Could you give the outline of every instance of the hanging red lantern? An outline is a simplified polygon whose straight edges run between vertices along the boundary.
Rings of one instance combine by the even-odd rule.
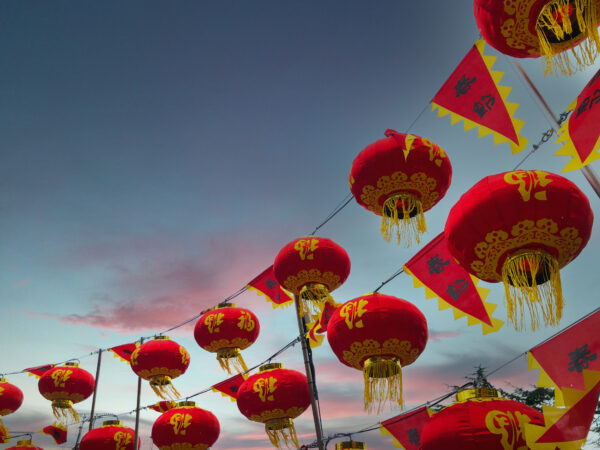
[[[215,415],[208,411],[197,407],[195,402],[186,401],[179,403],[177,407],[166,412],[157,418],[152,428],[152,439],[154,444],[161,450],[180,450],[184,449],[197,450],[205,450],[212,446],[218,439],[220,432],[220,425],[218,420]]]
[[[301,415],[308,407],[310,403],[310,398],[307,379],[305,375],[295,370],[283,369],[283,365],[279,363],[271,363],[260,367],[258,373],[249,377],[239,388],[237,402],[238,408],[243,415],[252,421],[266,424],[265,429],[271,443],[277,448],[281,448],[282,444],[295,449],[299,446],[293,419]]]
[[[38,382],[38,388],[42,396],[48,400],[52,401],[52,407],[53,413],[56,418],[66,420],[72,417],[75,421],[79,421],[79,415],[73,408],[73,404],[81,402],[89,397],[93,393],[95,385],[94,377],[90,373],[85,370],[80,368],[78,363],[68,362],[63,365],[55,366],[42,374]]]
[[[43,448],[35,446],[32,440],[19,440],[21,441],[17,441],[17,445],[15,446],[9,447],[5,449],[7,450],[38,450],[44,450]]]
[[[497,391],[493,389],[481,388],[463,391],[457,394],[457,402],[445,408],[433,415],[423,430],[420,441],[422,450],[519,450],[528,449],[525,437],[525,425],[531,423],[544,426],[544,419],[542,413],[519,402],[499,397]]]
[[[371,144],[359,153],[353,162],[349,177],[351,191],[358,203],[368,210],[382,217],[381,234],[387,242],[395,234],[398,242],[408,247],[414,242],[420,243],[420,237],[426,230],[424,212],[430,209],[442,199],[451,183],[452,169],[449,159],[443,149],[425,138],[388,129],[385,133],[386,137]]]
[[[21,405],[23,401],[23,393],[18,387],[8,382],[8,380],[0,377],[0,443],[2,442],[1,437],[6,436],[8,432],[1,419],[2,416],[6,416],[15,412]]]
[[[168,400],[175,400],[181,396],[172,384],[171,380],[180,376],[187,370],[190,362],[190,356],[187,350],[167,336],[156,336],[151,340],[146,342],[136,348],[131,356],[131,368],[140,377],[150,382],[150,386],[159,397]]]
[[[399,298],[378,293],[370,293],[346,302],[337,309],[330,320],[327,330],[327,338],[334,353],[343,364],[362,371],[365,385],[364,394],[364,406],[366,411],[381,411],[385,403],[402,405],[402,368],[413,363],[424,350],[428,339],[427,323],[425,317],[412,303]]]
[[[559,270],[576,257],[585,246],[590,237],[593,221],[593,214],[587,198],[574,183],[559,175],[537,170],[520,170],[489,176],[477,183],[461,197],[451,210],[445,226],[445,232],[449,250],[464,268],[480,279],[490,282],[503,282],[507,298],[508,320],[514,323],[516,329],[523,329],[525,309],[529,311],[532,329],[537,329],[541,317],[546,325],[557,325],[562,315],[563,300]]]
[[[483,38],[491,45],[499,51],[510,56],[521,58],[545,56],[546,62],[546,73],[558,68],[565,74],[571,74],[579,68],[590,65],[594,62],[596,54],[600,51],[600,41],[597,29],[600,18],[600,0],[475,0],[474,5],[474,13],[477,25]],[[573,61],[568,59],[568,49],[576,61],[576,67],[573,67]]]
[[[217,308],[206,313],[197,322],[194,331],[194,337],[199,346],[205,350],[217,354],[217,360],[222,368],[231,374],[231,366],[240,373],[248,371],[240,351],[246,349],[256,341],[261,330],[257,316],[248,309],[237,307],[233,304],[221,304]]]
[[[345,250],[330,239],[313,236],[308,236],[303,238],[296,239],[283,247],[275,258],[274,267],[274,273],[277,280],[283,287],[295,295],[299,296],[301,315],[309,314],[312,319],[318,318],[326,302],[335,303],[329,294],[345,282],[350,272],[350,260]]]
[[[134,450],[135,432],[133,429],[124,426],[120,420],[104,421],[101,427],[90,430],[82,439],[79,445],[79,450]],[[140,442],[142,441],[138,441],[138,449]]]

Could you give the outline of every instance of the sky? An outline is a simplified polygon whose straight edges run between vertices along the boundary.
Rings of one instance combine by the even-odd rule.
[[[446,196],[425,216],[429,227],[421,246],[442,231],[449,211],[460,195],[485,176],[513,169],[528,151],[513,156],[507,144],[494,147],[492,137],[480,138],[432,112],[428,103],[478,37],[471,2],[313,1],[63,1],[0,2],[0,100],[1,161],[0,168],[0,374],[80,356],[82,368],[95,372],[95,350],[130,342],[169,328],[232,294],[270,265],[282,245],[313,230],[349,192],[348,175],[354,157],[389,128],[425,136],[445,149],[453,166],[453,180]],[[466,319],[454,320],[450,311],[442,311],[402,274],[381,291],[413,302],[426,315],[431,338],[423,355],[404,371],[404,392],[407,409],[450,391],[480,364],[492,371],[557,332],[554,328],[519,333],[505,326],[499,332],[482,336],[480,326],[467,327]],[[353,266],[347,282],[333,293],[339,303],[374,290],[422,247],[403,248],[381,240],[378,218],[353,201],[318,232],[345,247]],[[325,434],[355,431],[398,414],[399,410],[368,416],[362,409],[362,374],[340,364],[326,343],[313,351]],[[561,328],[598,307],[595,283],[596,254],[600,251],[599,227],[596,222],[590,242],[577,259],[561,271],[565,305]],[[298,335],[293,309],[275,309],[251,291],[235,299],[237,304],[257,312],[262,335],[244,355],[249,366],[264,360]],[[212,449],[271,449],[261,424],[249,422],[229,400],[211,392],[197,397],[198,405],[215,413],[221,424],[221,436]],[[119,415],[135,409],[137,378],[126,364],[104,353],[98,391],[97,412]],[[521,104],[515,115],[526,122],[521,132],[533,145],[550,126],[508,58],[486,45],[486,53],[498,57],[494,69],[506,72],[501,84],[514,88],[507,100]],[[170,336],[190,350],[191,366],[174,384],[186,397],[226,378],[214,358],[196,345],[190,324]],[[565,110],[599,66],[572,76],[543,76],[541,60],[521,62],[556,114]],[[13,431],[36,431],[53,422],[49,403],[39,395],[36,378],[21,374],[8,377],[26,393],[23,407],[3,421]],[[523,356],[490,377],[498,386],[529,386],[535,383],[537,372],[529,372]],[[559,148],[551,139],[520,167],[560,173],[569,158],[552,155]],[[295,421],[302,444],[315,439],[310,409]],[[579,171],[565,173],[588,197],[596,215],[600,202]],[[488,301],[498,304],[494,317],[506,319],[503,287],[484,283],[491,291]],[[391,449],[391,440],[375,431],[359,436],[372,450]],[[142,449],[151,449],[150,429],[158,413],[141,412]],[[35,434],[35,442],[47,449],[72,448],[79,431],[71,426],[67,445],[56,447],[48,436]],[[280,356],[286,367],[303,371],[301,351],[297,345]],[[142,406],[159,400],[144,383]],[[90,413],[90,398],[77,406],[80,413]],[[133,426],[134,415],[120,415],[126,425]]]

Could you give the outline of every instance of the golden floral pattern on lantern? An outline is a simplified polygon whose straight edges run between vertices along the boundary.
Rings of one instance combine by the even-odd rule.
[[[213,341],[208,345],[203,348],[209,352],[215,353],[222,349],[227,348],[238,348],[241,350],[248,348],[252,343],[248,339],[244,338],[235,338],[233,339],[222,339]]]
[[[14,412],[13,410],[9,409],[2,409],[4,410],[0,410],[0,416],[5,416],[10,414]]]
[[[76,393],[71,393],[64,391],[58,392],[52,392],[42,393],[43,397],[47,399],[52,401],[57,400],[70,400],[74,403],[78,403],[86,399],[84,395]]]
[[[260,414],[255,414],[250,416],[249,419],[256,422],[264,423],[270,420],[276,419],[289,418],[294,418],[300,415],[304,412],[304,408],[295,407],[291,407],[291,408],[284,410],[280,408],[264,411]]]
[[[377,181],[377,187],[370,185],[364,185],[361,196],[361,200],[368,208],[371,211],[378,215],[382,214],[383,201],[392,195],[403,191],[412,192],[417,192],[423,207],[423,212],[433,207],[439,197],[439,192],[435,191],[437,184],[436,180],[432,177],[427,177],[426,173],[420,172],[412,174],[409,179],[408,175],[400,171],[396,171],[390,176],[382,176]]]
[[[349,350],[343,350],[343,358],[346,363],[359,370],[363,370],[362,362],[371,357],[385,355],[393,355],[399,358],[402,366],[408,365],[414,362],[418,357],[420,353],[418,349],[412,347],[411,342],[406,340],[402,341],[396,338],[392,338],[385,341],[381,344],[377,341],[371,339],[367,339],[361,342],[356,342],[352,343]]]
[[[341,285],[340,276],[331,272],[327,272],[321,273],[321,271],[317,269],[311,269],[309,270],[300,270],[296,276],[290,275],[282,284],[289,290],[298,295],[303,286],[309,283],[318,283],[323,284],[327,287],[329,291],[332,291]]]
[[[136,373],[144,379],[148,380],[155,376],[167,376],[171,378],[175,378],[180,376],[183,372],[177,369],[169,369],[165,367],[156,367],[149,370],[147,369],[140,370]]]
[[[206,450],[210,447],[209,446],[205,444],[196,444],[192,445],[191,443],[175,443],[173,444],[159,447],[160,450]]]
[[[482,260],[472,261],[471,268],[478,278],[489,280],[502,281],[502,276],[496,269],[501,270],[499,263],[500,259],[508,253],[525,247],[546,246],[557,249],[558,253],[557,258],[560,268],[569,263],[577,253],[582,244],[582,240],[577,229],[572,227],[567,227],[559,231],[557,223],[550,219],[544,218],[536,221],[528,220],[520,221],[512,227],[510,235],[504,230],[496,230],[487,234],[484,242],[479,242],[474,249],[475,255]]]

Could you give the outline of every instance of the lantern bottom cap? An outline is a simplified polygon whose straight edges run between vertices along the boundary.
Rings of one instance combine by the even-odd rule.
[[[364,390],[364,410],[368,412],[375,412],[380,413],[386,404],[403,406],[402,393],[402,374],[400,360],[396,357],[384,357],[379,356],[368,358],[363,364]]]
[[[247,366],[242,356],[239,348],[224,348],[217,351],[217,359],[222,369],[231,375],[233,369],[239,373],[244,373],[248,371]]]
[[[276,448],[280,449],[284,446],[288,448],[295,449],[300,448],[293,420],[289,418],[281,418],[279,419],[272,419],[265,422],[265,429],[270,441]]]
[[[52,401],[52,406],[53,414],[57,419],[67,421],[71,419],[75,420],[77,423],[80,419],[78,413],[74,410],[72,401],[65,399],[57,399]]]
[[[402,192],[390,196],[385,201],[382,207],[381,214],[382,218],[381,229],[382,236],[388,243],[395,234],[398,244],[408,248],[414,243],[420,243],[421,235],[427,230],[424,214],[422,202],[416,195],[406,192]]]
[[[303,285],[299,293],[300,311],[300,315],[303,316],[308,315],[311,321],[317,320],[320,316],[324,306],[327,303],[335,304],[326,285],[319,283],[310,283]]]
[[[169,376],[165,375],[156,375],[151,377],[150,382],[150,386],[157,396],[158,396],[164,400],[176,400],[181,397],[180,393],[177,390],[173,385]]]
[[[347,450],[352,449],[367,450],[367,446],[365,443],[361,442],[350,441],[346,441],[344,442],[338,442],[336,445],[336,450]]]

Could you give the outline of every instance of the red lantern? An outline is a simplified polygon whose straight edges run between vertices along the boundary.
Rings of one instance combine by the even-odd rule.
[[[128,427],[123,426],[121,421],[117,420],[104,421],[103,426],[89,431],[82,439],[79,446],[80,450],[134,450],[135,431]]]
[[[520,58],[546,56],[546,74],[557,68],[564,73],[570,74],[583,66],[591,65],[600,49],[600,41],[596,27],[600,19],[600,1],[596,0],[474,0],[474,12],[477,25],[484,39],[499,51],[508,55]],[[573,67],[566,54],[569,48],[576,60],[577,67]],[[578,51],[573,47],[579,45]]]
[[[180,397],[179,393],[172,384],[171,380],[180,376],[187,370],[190,362],[190,356],[187,350],[167,336],[155,336],[153,339],[144,343],[135,349],[131,356],[131,368],[137,375],[146,380],[150,380],[150,386],[157,395],[161,398],[174,400]]]
[[[258,337],[260,330],[258,318],[250,310],[236,307],[232,304],[221,304],[214,310],[208,312],[201,317],[196,324],[194,332],[195,339],[199,346],[210,352],[217,353],[217,359],[224,370],[231,374],[230,366],[232,366],[240,373],[248,371],[247,367],[241,355],[240,351],[247,348],[255,342]]]
[[[43,373],[38,382],[38,388],[42,396],[48,400],[52,401],[52,408],[54,416],[57,418],[66,420],[72,417],[75,421],[79,421],[79,416],[73,408],[73,404],[78,403],[86,399],[93,393],[95,385],[94,377],[90,373],[85,370],[80,368],[78,363],[68,362],[60,366],[55,366]]]
[[[451,182],[452,168],[449,159],[442,148],[425,138],[409,134],[399,133],[393,130],[386,130],[386,137],[371,144],[358,154],[353,163],[350,174],[350,188],[357,202],[366,209],[382,217],[381,234],[387,242],[395,233],[398,243],[404,242],[407,248],[415,241],[420,243],[420,237],[426,230],[424,212],[430,209],[443,198]]]
[[[350,260],[345,250],[330,239],[313,236],[309,236],[291,241],[281,249],[274,262],[274,273],[277,280],[283,287],[299,297],[300,301],[301,315],[308,314],[313,318],[318,317],[326,301],[334,303],[329,293],[341,285],[348,277],[350,270]]]
[[[519,402],[498,397],[497,391],[493,389],[472,389],[457,393],[457,402],[445,408],[433,415],[423,430],[420,441],[422,450],[519,450],[528,449],[525,438],[525,424],[531,423],[544,426],[544,416],[538,411]]]
[[[570,181],[556,174],[535,170],[529,171],[519,170],[486,177],[464,194],[451,210],[445,228],[445,232],[449,250],[464,268],[480,279],[490,282],[504,281],[508,308],[508,320],[514,323],[517,330],[522,328],[526,305],[531,317],[532,329],[538,327],[541,315],[545,324],[557,325],[562,314],[563,302],[559,270],[576,257],[589,240],[593,221],[593,214],[586,196]]]
[[[37,450],[43,450],[43,448],[35,446],[32,440],[20,440],[22,441],[18,441],[16,446],[14,446],[6,448],[6,450]]]
[[[428,339],[427,323],[424,315],[411,303],[402,299],[378,293],[371,293],[345,303],[337,309],[330,320],[327,330],[327,338],[334,353],[342,363],[350,367],[363,371],[365,386],[364,396],[365,410],[379,412],[387,402],[402,405],[402,368],[413,363],[424,350]]]
[[[207,449],[213,445],[218,439],[220,432],[220,425],[215,415],[208,411],[197,407],[195,402],[180,402],[177,407],[162,414],[155,422],[152,428],[152,439],[154,444],[161,450],[180,450],[184,449],[203,450]]]
[[[239,388],[237,402],[240,412],[250,420],[265,424],[265,430],[272,444],[280,449],[283,441],[287,447],[299,448],[299,446],[293,419],[299,416],[306,410],[310,403],[310,398],[307,379],[305,375],[295,370],[283,369],[283,365],[278,363],[271,363],[260,367],[259,372],[249,377]]]
[[[14,413],[21,405],[23,401],[23,393],[18,387],[8,382],[8,380],[0,377],[0,417]],[[2,442],[1,437],[7,435],[8,431],[0,419],[0,443]]]

